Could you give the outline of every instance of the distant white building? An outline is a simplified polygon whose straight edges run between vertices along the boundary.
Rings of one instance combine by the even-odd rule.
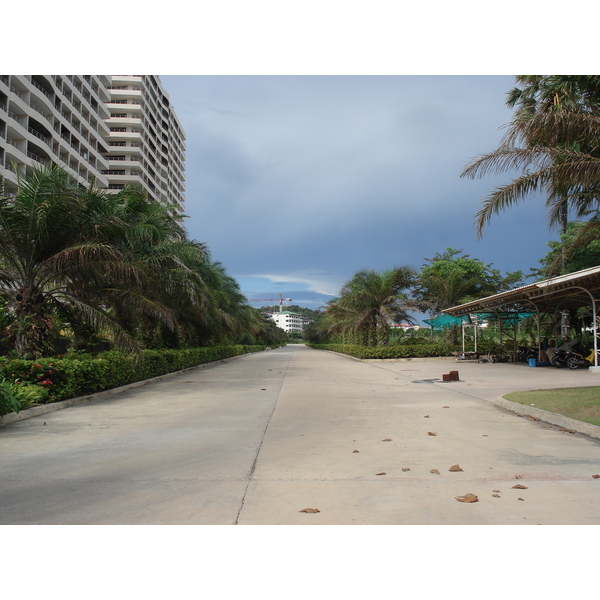
[[[278,327],[289,333],[299,333],[303,332],[307,325],[314,321],[310,317],[289,311],[281,311],[283,312],[269,313],[270,318],[273,319]]]

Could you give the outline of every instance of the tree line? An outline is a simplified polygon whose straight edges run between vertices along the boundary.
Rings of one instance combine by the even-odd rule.
[[[226,343],[282,343],[287,335],[257,309],[248,306],[238,284],[219,262],[214,261],[206,244],[189,239],[181,222],[170,215],[168,209],[148,199],[143,189],[129,186],[115,194],[76,184],[57,166],[36,170],[31,177],[19,179],[17,193],[0,196],[0,345],[0,354],[9,350],[18,356],[35,358],[56,352],[56,339],[69,338],[74,348],[89,349],[108,339],[113,346],[136,353],[142,348],[205,346]],[[515,113],[498,148],[469,162],[460,176],[472,178],[503,172],[519,173],[512,181],[489,192],[475,216],[475,228],[480,237],[492,217],[527,199],[544,198],[551,224],[560,228],[561,236],[532,275],[545,278],[600,264],[600,76],[553,76],[525,75],[516,77],[517,86],[508,92],[506,103]],[[306,332],[306,339],[336,337],[367,345],[387,345],[392,322],[411,322],[415,310],[437,316],[444,308],[503,291],[523,282],[523,272],[503,273],[450,247],[426,261],[419,273],[408,265],[379,272],[367,269],[359,271],[342,287],[339,297],[329,302]]]
[[[130,186],[114,194],[93,187],[85,188],[73,181],[58,167],[54,165],[33,172],[32,176],[19,179],[17,193],[0,196],[0,334],[4,352],[12,351],[16,356],[34,358],[56,353],[56,339],[69,337],[75,349],[97,348],[99,340],[109,340],[113,346],[133,353],[145,348],[207,346],[222,343],[274,343],[284,341],[285,335],[256,309],[248,306],[237,282],[227,274],[223,265],[213,260],[206,244],[189,239],[181,222],[172,216],[167,208],[149,199],[141,187]]]
[[[322,317],[308,327],[305,333],[305,339],[317,343],[334,340],[339,343],[352,343],[368,346],[385,346],[390,343],[391,325],[395,323],[416,324],[414,313],[427,313],[433,317],[439,315],[444,309],[507,290],[521,283],[525,277],[522,271],[502,273],[489,264],[449,247],[442,253],[436,253],[433,258],[427,259],[420,271],[408,266],[397,267],[379,272],[369,269],[358,271],[342,288],[339,296],[326,304]]]

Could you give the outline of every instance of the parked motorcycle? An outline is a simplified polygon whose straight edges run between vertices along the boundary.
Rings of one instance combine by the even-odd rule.
[[[595,363],[596,354],[593,346],[589,349],[589,353],[585,358],[592,367]]]
[[[582,346],[578,339],[575,339],[564,343],[557,347],[553,348],[548,348],[547,354],[550,364],[558,368],[562,368],[566,367],[573,369],[592,365],[594,360],[594,350],[589,351]]]
[[[593,347],[589,350],[585,349],[582,347],[580,351],[571,350],[567,355],[566,362],[568,368],[575,369],[582,367],[588,367],[594,364],[594,358],[595,356]]]
[[[555,367],[560,368],[566,367],[566,361],[564,358],[564,354],[559,351],[558,348],[552,348],[547,349],[547,355],[548,361],[551,365]]]
[[[529,347],[525,346],[520,346],[517,353],[517,361],[528,363],[529,359],[533,358],[538,359],[538,348]]]

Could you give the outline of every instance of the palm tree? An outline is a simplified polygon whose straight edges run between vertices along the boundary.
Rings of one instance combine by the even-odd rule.
[[[129,188],[122,197],[114,197],[124,228],[117,231],[114,241],[133,262],[139,266],[144,275],[144,293],[139,297],[129,295],[127,302],[110,303],[114,311],[119,314],[122,322],[128,322],[128,329],[132,334],[141,330],[146,343],[155,335],[157,326],[162,329],[166,328],[174,332],[175,337],[185,339],[191,322],[209,308],[210,284],[206,279],[206,266],[211,263],[210,252],[206,245],[194,240],[189,240],[182,225],[171,216],[167,208],[155,202],[150,202],[142,189]],[[156,323],[156,309],[169,317]]]
[[[274,321],[269,317],[263,314],[260,309],[246,305],[241,307],[244,313],[242,321],[244,326],[244,332],[249,332],[257,344],[267,345],[284,344],[289,340],[288,335],[282,328],[278,327]]]
[[[236,339],[242,332],[257,333],[258,329],[254,316],[247,311],[246,299],[241,292],[239,284],[236,280],[227,274],[225,268],[221,263],[206,259],[202,264],[197,265],[198,273],[204,284],[202,288],[204,299],[202,303],[194,313],[190,325],[196,332],[199,341],[203,343],[213,343],[222,338]]]
[[[415,282],[416,274],[410,267],[398,267],[378,273],[371,269],[360,270],[342,287],[340,298],[327,305],[326,312],[332,321],[331,330],[337,332],[356,335],[365,345],[387,345],[389,338],[389,329],[392,323],[404,321],[414,323],[407,311],[414,306],[405,293]]]
[[[590,102],[593,107],[598,103],[599,79],[595,77],[575,76],[538,76],[516,76],[517,82],[523,84],[523,88],[514,88],[508,93],[506,104],[511,108],[516,108],[516,121],[525,124],[537,114],[554,113],[563,111],[574,112],[584,112],[589,110]],[[561,186],[558,182],[550,197],[555,213],[554,220],[558,220],[562,234],[566,233],[568,217],[568,204],[567,200],[568,190],[561,191]],[[561,143],[546,131],[536,131],[534,135],[530,129],[527,141],[529,147]],[[575,150],[580,149],[578,144],[571,141],[569,145]]]
[[[113,249],[98,244],[81,234],[89,226],[84,217],[86,207],[99,203],[101,197],[92,189],[80,188],[69,181],[64,173],[54,168],[35,172],[30,179],[19,179],[19,188],[15,196],[3,196],[0,201],[0,281],[2,297],[7,300],[9,309],[16,317],[9,331],[14,337],[17,354],[29,353],[35,356],[48,351],[51,344],[53,326],[56,322],[56,304],[59,298],[70,303],[91,318],[94,310],[85,299],[87,292],[84,287],[77,297],[70,298],[69,288],[73,288],[76,279],[93,263],[116,261],[117,257]]]
[[[259,335],[265,327],[249,311],[237,281],[229,276],[221,263],[213,261],[208,247],[200,242],[188,239],[185,231],[179,222],[169,216],[167,209],[156,203],[148,203],[143,190],[130,190],[121,203],[125,212],[124,221],[130,225],[116,241],[135,258],[136,262],[146,266],[147,289],[143,298],[168,311],[174,325],[170,328],[163,323],[157,324],[147,306],[127,307],[125,314],[133,321],[130,326],[132,331],[142,329],[144,342],[148,345],[158,338],[158,342],[163,343],[167,337],[171,344],[215,344],[226,338],[234,342],[244,331]],[[120,311],[122,306],[115,305],[113,310]]]
[[[223,265],[212,260],[210,251],[206,245],[195,240],[189,240],[183,226],[170,215],[166,208],[155,202],[149,202],[143,190],[131,188],[122,198],[116,197],[115,201],[125,227],[118,231],[114,241],[144,272],[144,293],[139,297],[129,295],[129,302],[120,298],[118,303],[111,303],[112,309],[131,334],[140,336],[146,345],[163,344],[168,337],[169,345],[217,343],[224,338],[236,339],[245,327],[254,327],[243,310],[247,299],[241,294],[238,282],[228,275]],[[154,309],[162,310],[169,318],[157,322]]]
[[[345,343],[351,343],[368,344],[369,340],[365,337],[365,333],[355,326],[356,316],[354,309],[348,306],[348,299],[343,297],[330,300],[326,304],[319,334],[323,337],[325,332],[334,338],[341,339]]]
[[[509,183],[493,190],[483,201],[483,206],[477,213],[475,222],[479,238],[492,215],[497,214],[538,192],[546,192],[550,223],[559,224],[562,232],[566,231],[568,206],[572,206],[580,216],[598,205],[600,186],[600,153],[598,145],[600,138],[600,76],[518,76],[517,81],[525,85],[524,89],[515,88],[508,94],[507,105],[517,107],[515,117],[498,149],[475,160],[466,166],[461,176],[480,177],[492,172],[522,171],[522,174]]]
[[[221,264],[213,261],[205,244],[189,239],[181,223],[170,216],[167,208],[149,199],[142,188],[129,187],[114,195],[91,187],[86,189],[71,181],[65,171],[53,166],[35,172],[31,178],[20,179],[17,194],[0,198],[0,299],[6,303],[6,331],[18,354],[36,356],[51,353],[53,336],[59,326],[71,330],[77,343],[86,348],[93,336],[108,336],[117,347],[136,352],[144,345],[216,344],[223,336],[235,340],[246,328],[263,331],[249,311],[237,282],[228,275]]]
[[[506,103],[508,107],[517,109],[516,116],[525,119],[529,118],[537,112],[549,112],[564,109],[576,111],[593,106],[597,101],[600,90],[600,80],[597,76],[567,75],[520,75],[515,77],[516,82],[523,85],[522,89],[517,86],[508,92]]]
[[[86,189],[71,181],[66,173],[54,165],[34,172],[30,178],[19,179],[17,194],[0,197],[0,296],[8,302],[8,309],[15,318],[8,331],[18,355],[38,356],[51,352],[53,335],[60,319],[65,320],[76,330],[82,331],[86,329],[99,333],[108,333],[119,347],[135,350],[140,346],[135,338],[120,321],[116,306],[122,315],[129,311],[140,311],[168,324],[173,324],[171,311],[148,294],[149,264],[127,246],[132,234],[131,224],[127,222],[127,192],[117,196],[111,196],[91,186]]]

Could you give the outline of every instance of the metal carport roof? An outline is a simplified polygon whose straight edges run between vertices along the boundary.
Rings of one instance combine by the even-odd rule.
[[[491,296],[446,309],[442,312],[456,317],[467,314],[499,309],[518,311],[530,311],[533,304],[539,312],[553,312],[557,310],[567,309],[571,310],[584,306],[592,306],[595,312],[597,302],[600,302],[600,266],[526,285]]]
[[[569,274],[526,285],[484,298],[446,309],[442,312],[455,317],[469,314],[488,311],[511,311],[518,312],[531,310],[532,305],[538,313],[553,313],[559,310],[572,310],[582,307],[590,307],[593,319],[593,331],[597,331],[597,312],[600,301],[600,265]],[[598,337],[594,335],[595,363],[595,370],[599,369],[598,364]]]

